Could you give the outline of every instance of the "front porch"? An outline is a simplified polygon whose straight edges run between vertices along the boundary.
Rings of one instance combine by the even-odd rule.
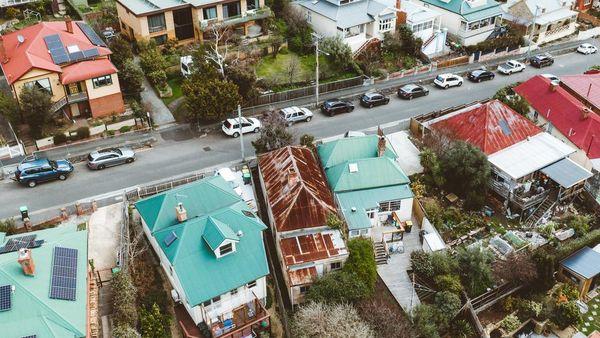
[[[247,303],[232,310],[231,312],[220,315],[217,320],[209,325],[212,337],[232,338],[251,337],[256,337],[262,332],[269,332],[270,328],[270,316],[260,301],[255,296],[252,301]]]

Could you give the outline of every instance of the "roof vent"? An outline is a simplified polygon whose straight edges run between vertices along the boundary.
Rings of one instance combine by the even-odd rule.
[[[554,92],[558,87],[560,83],[558,80],[554,80],[550,82],[550,90]]]
[[[240,230],[237,232],[237,236],[241,238],[242,236],[243,238],[244,234],[242,230]]]
[[[351,211],[354,212],[356,212],[357,211],[356,207],[351,207]]]
[[[590,108],[586,107],[582,107],[581,112],[581,119],[583,120],[587,119],[592,112]]]
[[[349,166],[349,172],[352,173],[358,172],[358,167],[357,163],[351,163],[347,166]]]
[[[25,42],[25,37],[23,35],[19,34],[20,35],[17,35],[18,46],[23,43]]]

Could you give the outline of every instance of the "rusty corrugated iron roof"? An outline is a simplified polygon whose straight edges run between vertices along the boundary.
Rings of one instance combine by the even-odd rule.
[[[275,228],[280,232],[324,226],[328,213],[336,213],[333,196],[327,185],[326,180],[314,155],[311,150],[305,147],[289,146],[259,156],[259,167],[265,187],[265,194],[275,222]]]
[[[525,117],[519,114],[503,103],[498,100],[491,100],[486,102],[476,104],[448,114],[437,119],[431,122],[431,128],[449,136],[452,138],[462,140],[472,144],[482,150],[486,155],[490,155],[494,153],[526,139],[541,132],[541,129]]]
[[[316,261],[333,257],[338,256],[346,255],[348,252],[338,230],[327,230],[327,231],[281,239],[280,246],[284,262],[287,266]]]
[[[291,286],[296,286],[300,285],[311,284],[317,277],[317,272],[314,266],[291,271],[288,271],[288,275],[290,280]]]

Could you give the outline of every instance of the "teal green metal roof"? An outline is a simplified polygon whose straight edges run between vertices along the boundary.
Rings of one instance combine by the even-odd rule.
[[[339,192],[373,188],[396,185],[405,184],[409,183],[409,179],[404,173],[395,160],[388,157],[375,157],[343,162],[326,170],[326,175],[330,186],[334,192]],[[353,172],[350,171],[350,165],[356,166],[357,171]]]
[[[239,237],[234,233],[228,225],[212,217],[207,217],[205,228],[203,233],[203,237],[206,242],[213,251],[215,250],[227,239],[238,241]]]
[[[214,176],[140,201],[135,204],[146,224],[151,230],[151,223],[147,221],[154,221],[154,230],[152,235],[169,261],[183,288],[187,302],[192,307],[269,274],[262,233],[267,228],[257,216],[242,211],[251,211],[245,202],[238,196],[221,176]],[[217,259],[211,246],[218,246],[220,238],[236,240],[236,251]],[[175,219],[176,194],[188,196],[179,198],[187,212],[188,220],[180,224]],[[166,246],[164,239],[173,231],[178,237],[171,245]],[[157,214],[149,206],[162,208]],[[155,198],[164,202],[151,201]],[[171,218],[166,217],[171,210]]]
[[[460,15],[468,22],[475,21],[497,15],[501,15],[502,11],[499,3],[493,0],[489,0],[483,5],[476,7],[471,7],[466,1],[460,0],[451,0],[447,2],[440,0],[422,0],[423,2]],[[462,11],[460,10],[462,5]]]
[[[349,137],[336,140],[325,143],[318,146],[318,153],[323,168],[326,169],[337,165],[344,162],[349,161],[366,158],[373,158],[377,156],[378,143],[379,139],[377,135],[367,135],[365,136]],[[395,159],[397,156],[389,144],[389,142],[386,142],[386,150],[383,156]]]
[[[87,328],[87,230],[77,231],[77,225],[69,225],[28,233],[37,235],[36,240],[45,240],[41,247],[32,249],[32,255],[35,265],[35,276],[25,276],[17,260],[17,251],[0,255],[0,285],[12,285],[16,288],[12,296],[12,309],[0,313],[0,337],[21,337],[32,335],[39,337],[85,337]],[[77,249],[78,253],[76,301],[69,301],[49,298],[50,282],[52,267],[53,251],[55,246]],[[5,236],[2,246],[8,240],[25,234]]]
[[[375,209],[379,207],[379,203],[388,201],[408,199],[414,197],[408,184],[399,185],[370,189],[338,193],[335,195],[338,201],[344,216],[348,225],[348,230],[355,230],[369,228],[371,227],[370,221],[365,212],[370,209]],[[351,211],[354,207],[357,211]]]

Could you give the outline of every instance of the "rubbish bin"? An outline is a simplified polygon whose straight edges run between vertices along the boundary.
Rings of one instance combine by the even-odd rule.
[[[248,171],[247,173],[243,173],[243,181],[245,185],[251,184],[251,175]]]
[[[21,218],[21,219],[23,222],[26,218],[30,218],[28,216],[28,207],[26,206],[21,206],[19,210],[20,210]]]

